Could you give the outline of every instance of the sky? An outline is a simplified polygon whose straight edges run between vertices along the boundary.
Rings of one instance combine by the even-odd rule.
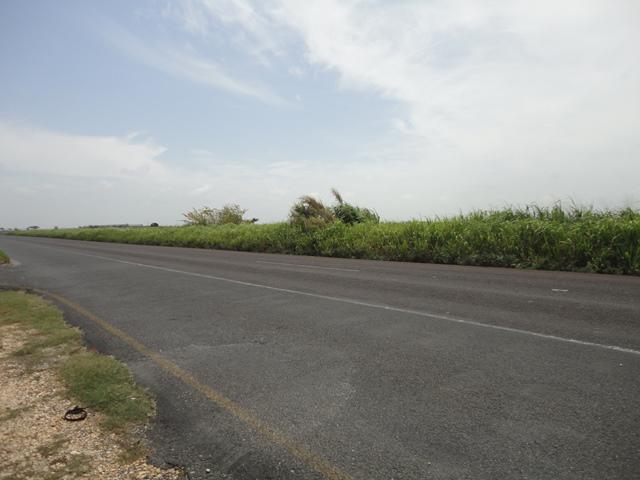
[[[0,228],[125,223],[180,224],[183,213],[195,207],[237,203],[262,222],[285,220],[291,205],[300,195],[311,194],[330,202],[330,188],[336,187],[347,201],[374,209],[387,221],[449,215],[474,210],[559,202],[605,208],[640,207],[640,3],[635,0],[498,1],[458,0],[372,1],[297,0],[67,1],[3,0],[0,4]]]

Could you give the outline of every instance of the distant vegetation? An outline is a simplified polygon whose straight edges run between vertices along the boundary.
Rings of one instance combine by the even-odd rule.
[[[292,207],[288,222],[268,224],[195,224],[181,227],[69,229],[24,231],[12,234],[114,242],[207,248],[401,261],[528,268],[640,275],[640,212],[632,209],[605,211],[581,208],[562,209],[559,205],[552,208],[532,207],[491,211],[479,211],[452,217],[403,222],[380,222],[374,211],[346,204],[335,191],[336,205],[328,207],[314,197],[303,197]]]
[[[200,209],[195,209],[183,214],[184,222],[188,225],[198,225],[202,226],[211,225],[237,224],[248,223],[254,223],[259,220],[255,218],[251,219],[244,219],[244,214],[248,211],[235,204],[228,204],[219,209],[208,207],[203,207]]]
[[[332,189],[332,193],[337,203],[331,207],[326,206],[319,200],[311,196],[303,196],[292,206],[289,217],[289,220],[292,225],[296,225],[306,230],[325,227],[337,221],[347,225],[352,225],[360,223],[379,223],[379,217],[375,211],[365,208],[355,206],[344,201],[341,195],[336,189]]]

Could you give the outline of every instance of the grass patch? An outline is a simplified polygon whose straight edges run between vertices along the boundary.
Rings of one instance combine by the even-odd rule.
[[[14,354],[31,364],[53,359],[57,365],[61,377],[70,395],[81,405],[104,414],[104,427],[114,430],[123,430],[129,426],[146,421],[154,413],[154,402],[147,392],[135,385],[130,372],[126,366],[112,357],[86,351],[81,345],[81,331],[66,324],[61,311],[47,301],[37,296],[18,291],[0,291],[0,326],[18,324],[33,330],[36,334]]]
[[[43,477],[43,480],[64,480],[70,478],[80,478],[91,472],[91,457],[84,454],[79,454],[71,456],[62,469],[50,472],[49,472]]]
[[[106,415],[104,426],[111,429],[120,429],[134,423],[140,423],[146,421],[152,414],[154,410],[154,405],[152,400],[146,392],[134,384],[132,377],[126,366],[113,358],[92,352],[85,352],[70,358],[62,365],[60,370],[62,378],[69,389],[69,393],[83,405],[102,412]]]
[[[134,462],[148,455],[149,451],[148,447],[138,440],[125,439],[119,442],[121,447],[122,447],[122,451],[118,458],[119,462],[126,465]]]
[[[6,264],[10,263],[10,259],[1,249],[0,251],[0,264]]]
[[[591,209],[574,209],[528,207],[523,209],[506,209],[495,211],[483,211],[451,217],[405,222],[370,222],[351,225],[336,220],[323,228],[305,228],[289,223],[167,227],[119,228],[88,228],[22,231],[9,234],[137,244],[209,248],[231,250],[417,262],[508,267],[640,275],[640,211],[630,209],[599,211]]]
[[[53,306],[48,302],[37,296],[18,291],[0,292],[0,325],[20,324],[36,332],[14,355],[27,358],[35,363],[45,357],[48,349],[59,347],[65,354],[81,348],[81,332],[76,328],[71,327],[65,322],[61,311]]]

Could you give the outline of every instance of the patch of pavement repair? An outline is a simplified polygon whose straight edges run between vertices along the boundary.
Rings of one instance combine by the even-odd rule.
[[[119,444],[116,434],[105,432],[99,425],[103,416],[89,410],[85,421],[68,422],[63,419],[64,413],[71,403],[65,396],[65,388],[57,377],[53,364],[46,364],[33,368],[28,368],[12,356],[26,341],[31,332],[15,325],[0,327],[0,435],[3,440],[0,444],[0,455],[2,459],[1,480],[41,479],[54,480],[80,479],[115,480],[175,480],[184,477],[177,469],[163,470],[148,464],[144,459],[128,462],[124,460],[127,453]]]

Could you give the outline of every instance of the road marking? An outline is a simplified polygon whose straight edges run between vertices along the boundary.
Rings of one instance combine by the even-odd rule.
[[[312,268],[331,270],[345,271],[356,272],[360,272],[360,270],[356,269],[341,268],[335,267],[325,267],[312,265],[292,263],[277,262],[265,261],[261,261],[257,260],[256,263],[268,264],[279,265],[299,267]]]
[[[612,345],[603,344],[531,331],[527,330],[504,326],[484,323],[477,321],[397,307],[381,304],[371,303],[349,298],[331,296],[302,291],[237,280],[222,277],[180,270],[160,266],[128,261],[115,258],[64,250],[70,253],[135,266],[191,276],[273,291],[314,298],[377,309],[413,315],[483,328],[519,334],[566,343],[609,350],[636,355],[640,355],[640,350]]]
[[[551,290],[554,292],[567,292],[570,290],[566,289],[552,288]]]
[[[286,449],[296,458],[329,480],[351,480],[351,477],[324,459],[289,437],[268,425],[248,410],[209,386],[200,382],[195,376],[164,357],[107,321],[99,317],[72,301],[60,295],[45,291],[33,289],[38,293],[62,303],[93,322],[143,355],[164,370],[187,385],[198,391],[211,401],[276,444]]]

